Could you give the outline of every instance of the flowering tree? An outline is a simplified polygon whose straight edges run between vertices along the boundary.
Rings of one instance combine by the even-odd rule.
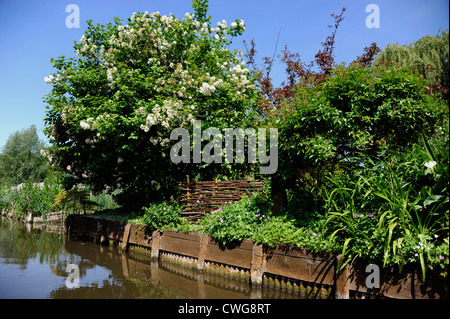
[[[52,64],[58,70],[44,79],[52,86],[52,91],[45,98],[47,105],[45,132],[54,143],[48,150],[53,159],[53,163],[71,174],[74,180],[90,185],[94,191],[123,189],[129,200],[143,199],[155,189],[165,193],[175,186],[175,181],[185,178],[186,174],[212,174],[225,168],[218,165],[212,168],[205,165],[174,164],[169,160],[170,132],[178,126],[192,131],[192,121],[201,120],[205,125],[219,128],[232,127],[247,127],[257,116],[254,106],[256,99],[253,74],[243,64],[240,50],[229,51],[232,38],[241,35],[245,29],[244,21],[237,20],[228,25],[224,19],[213,26],[207,13],[207,0],[193,0],[194,13],[179,19],[158,13],[134,13],[125,26],[118,17],[112,24],[94,26],[89,20],[87,31],[74,46],[76,57],[52,59]]]

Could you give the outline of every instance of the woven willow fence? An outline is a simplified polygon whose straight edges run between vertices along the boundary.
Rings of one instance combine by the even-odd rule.
[[[263,182],[256,180],[215,181],[194,182],[190,182],[188,177],[187,182],[180,183],[179,188],[182,194],[178,197],[183,208],[181,215],[192,222],[204,216],[204,214],[217,209],[228,203],[239,201],[244,195],[250,195],[254,192],[258,192],[261,193],[263,188]]]

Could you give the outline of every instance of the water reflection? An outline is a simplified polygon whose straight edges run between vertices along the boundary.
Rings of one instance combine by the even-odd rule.
[[[179,298],[184,297],[158,285],[154,286],[150,283],[138,278],[130,278],[122,271],[122,259],[126,260],[127,256],[113,250],[91,243],[86,243],[67,238],[63,231],[50,232],[13,222],[3,217],[0,223],[0,298],[142,298]],[[70,263],[79,266],[80,276],[80,287],[70,289],[66,287],[66,279],[68,275],[66,268]]]
[[[233,280],[206,273],[202,274],[193,269],[189,269],[166,261],[150,262],[150,256],[134,251],[124,253],[114,246],[104,246],[89,242],[84,242],[68,238],[61,228],[36,229],[34,226],[19,224],[2,217],[0,224],[0,298],[89,298],[127,299],[134,298],[167,299],[190,298],[232,299],[261,298],[301,298],[298,295],[280,292],[274,294],[269,290],[251,288],[246,280]],[[80,273],[79,288],[67,288],[66,279],[69,274],[66,269],[69,264],[77,265]]]

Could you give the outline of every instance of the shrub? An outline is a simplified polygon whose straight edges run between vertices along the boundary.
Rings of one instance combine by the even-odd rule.
[[[279,129],[279,135],[284,137],[279,141],[279,167],[277,177],[282,179],[287,187],[297,191],[298,198],[308,203],[313,199],[310,205],[312,210],[317,210],[323,204],[322,186],[327,183],[326,176],[350,172],[364,163],[366,157],[374,159],[377,153],[382,147],[387,146],[391,149],[400,148],[408,149],[413,144],[419,142],[421,130],[428,136],[441,127],[443,120],[448,114],[448,108],[443,101],[424,93],[424,81],[405,69],[387,69],[380,67],[362,67],[352,65],[348,67],[339,66],[334,70],[326,81],[313,87],[301,87],[297,90],[292,103],[286,104],[272,120]]]
[[[118,208],[119,206],[114,199],[113,194],[109,194],[104,191],[99,194],[93,197],[93,200],[96,204],[96,209],[97,211],[106,210],[110,210]],[[117,191],[114,193],[118,193]]]
[[[267,223],[270,219],[271,212],[269,204],[265,197],[256,192],[251,196],[242,198],[241,200],[225,205],[225,206],[206,215],[199,223],[204,227],[204,231],[223,244],[226,244],[249,239]]]
[[[286,211],[274,216],[271,211],[272,202],[263,195],[256,193],[248,197],[244,197],[239,201],[230,203],[219,209],[208,214],[201,220],[197,223],[202,227],[198,230],[208,234],[224,245],[235,244],[243,240],[248,239],[272,247],[279,245],[288,245],[300,247],[315,252],[325,251],[328,247],[328,241],[324,236],[322,223],[315,219],[311,219],[300,221],[294,218],[292,214]]]
[[[158,203],[152,203],[147,207],[144,208],[144,213],[143,220],[144,224],[148,225],[153,229],[162,231],[166,228],[171,229],[175,229],[181,224],[185,223],[187,221],[179,215],[182,209],[177,200],[172,200],[170,201],[165,201]]]
[[[170,160],[171,132],[174,128],[182,127],[192,131],[193,120],[200,119],[203,127],[247,127],[257,119],[254,105],[256,101],[253,73],[248,70],[240,56],[241,50],[229,51],[231,40],[245,31],[245,22],[238,20],[228,26],[225,20],[213,25],[206,13],[208,6],[206,0],[193,0],[194,13],[177,20],[173,15],[166,16],[159,13],[134,13],[124,25],[117,17],[113,23],[96,26],[89,20],[87,30],[78,43],[74,46],[76,57],[52,59],[52,64],[58,70],[44,79],[52,86],[52,91],[45,98],[47,105],[45,133],[54,144],[47,151],[56,166],[72,175],[76,183],[88,184],[95,193],[107,190],[124,189],[118,197],[122,202],[132,203],[153,201],[156,193],[167,197],[176,191],[176,184],[188,174],[193,177],[201,170],[203,179],[224,170],[228,174],[228,167],[224,165],[176,165]]]
[[[85,185],[79,184],[74,186],[69,190],[61,190],[54,198],[54,202],[53,207],[58,207],[63,210],[65,210],[69,213],[77,212],[78,214],[82,212],[85,213],[88,211],[93,210],[97,203],[91,199],[90,193],[88,187]]]

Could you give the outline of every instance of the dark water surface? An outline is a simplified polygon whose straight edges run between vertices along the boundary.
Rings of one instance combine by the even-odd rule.
[[[195,271],[172,263],[159,261],[151,263],[147,255],[134,251],[124,253],[112,246],[104,246],[89,242],[84,242],[67,237],[63,230],[38,229],[11,221],[3,217],[0,221],[0,299],[19,298],[24,299],[31,298],[35,299],[100,298],[118,299],[141,298],[153,299],[204,298],[218,299],[277,298],[300,298],[294,294],[265,291],[252,291],[248,282],[228,279],[213,275],[200,274]],[[75,265],[79,270],[79,288],[67,287],[66,280],[71,271],[66,271],[68,264]]]

